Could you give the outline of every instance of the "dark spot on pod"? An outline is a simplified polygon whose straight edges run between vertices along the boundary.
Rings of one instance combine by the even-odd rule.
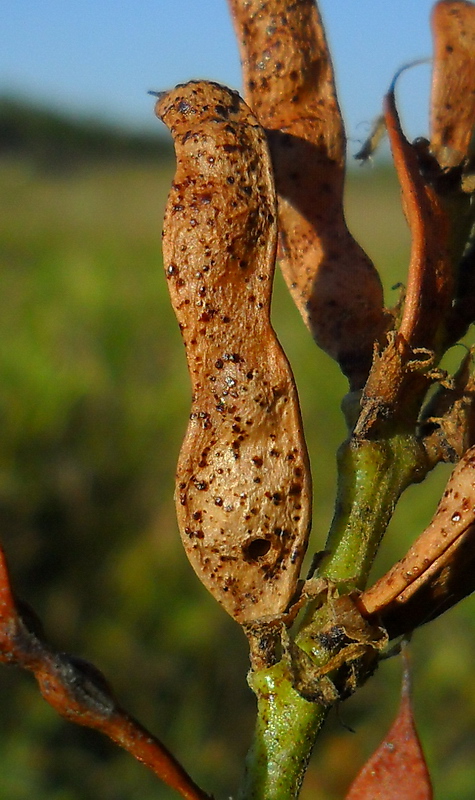
[[[292,484],[289,490],[289,495],[300,495],[302,492],[302,487],[300,484],[294,483],[296,484]]]
[[[243,551],[244,559],[249,562],[256,562],[265,557],[271,548],[271,544],[269,540],[261,538],[257,538],[252,540],[243,546]]]
[[[201,540],[205,537],[202,530],[193,530],[188,527],[185,527],[185,534],[191,539],[196,538]]]
[[[241,148],[237,145],[229,144],[224,144],[223,147],[224,152],[228,153],[232,153],[239,152]]]
[[[262,467],[263,463],[263,459],[259,456],[255,456],[252,458],[252,462],[258,467]]]
[[[194,484],[197,490],[201,491],[205,491],[207,490],[209,485],[207,481],[194,481]]]

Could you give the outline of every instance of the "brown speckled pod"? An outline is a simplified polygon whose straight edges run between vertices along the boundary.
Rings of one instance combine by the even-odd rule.
[[[334,83],[333,70],[322,23],[315,0],[228,0],[233,18],[240,49],[246,100],[267,132],[274,166],[279,211],[280,265],[296,305],[318,345],[339,362],[353,389],[363,386],[371,365],[374,341],[381,337],[389,321],[385,318],[381,283],[376,269],[348,230],[343,212],[343,189],[346,140]]]
[[[290,367],[271,327],[269,314],[276,245],[276,205],[270,161],[264,132],[238,94],[211,82],[192,82],[161,96],[155,110],[172,132],[176,149],[177,169],[166,209],[163,242],[164,262],[172,302],[183,336],[193,391],[191,416],[177,467],[176,505],[179,525],[186,552],[198,576],[229,613],[242,624],[276,616],[285,611],[296,589],[300,567],[307,545],[310,517],[311,482],[297,396]]]
[[[430,524],[417,540],[402,560],[398,562],[378,581],[359,598],[359,604],[366,615],[384,611],[392,603],[403,605],[420,589],[426,584],[430,584],[440,571],[456,561],[458,547],[464,549],[468,538],[471,543],[471,549],[473,553],[473,539],[475,524],[475,447],[471,447],[466,453],[455,468],[449,480],[436,512]],[[444,599],[444,590],[439,587],[439,603]],[[475,589],[475,581],[472,576],[470,592]],[[450,593],[450,584],[444,588]],[[465,552],[464,559],[469,558]]]
[[[442,167],[452,167],[461,163],[464,159],[475,155],[474,129],[475,123],[475,7],[472,2],[461,0],[443,0],[435,4],[432,14],[432,26],[434,37],[434,69],[431,102],[431,149]]]

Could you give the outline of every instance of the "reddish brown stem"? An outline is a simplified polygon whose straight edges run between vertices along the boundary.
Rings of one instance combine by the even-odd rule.
[[[103,675],[89,663],[75,657],[56,652],[28,628],[18,610],[12,591],[4,551],[0,548],[0,661],[17,665],[34,673],[43,697],[60,714],[74,723],[99,730],[147,766],[164,782],[179,793],[186,800],[210,800],[210,796],[198,787],[175,758],[159,740],[150,733],[118,704]]]

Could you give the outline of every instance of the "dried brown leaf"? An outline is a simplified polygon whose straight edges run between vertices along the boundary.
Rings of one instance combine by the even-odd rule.
[[[475,4],[462,0],[443,0],[435,4],[432,16],[432,24],[434,40],[434,66],[431,102],[431,149],[442,167],[453,167],[459,165],[467,158],[475,155]]]
[[[193,392],[191,417],[178,464],[176,501],[179,525],[186,552],[199,578],[232,616],[242,624],[277,616],[286,609],[296,589],[301,562],[306,549],[310,520],[311,482],[297,396],[291,370],[271,326],[269,316],[277,234],[276,205],[270,158],[264,131],[237,93],[211,83],[201,82],[179,87],[159,99],[156,110],[174,136],[178,167],[167,204],[163,241],[164,261],[172,302],[184,339]]]
[[[371,363],[373,344],[386,327],[380,279],[373,265],[347,229],[342,205],[346,141],[335,89],[332,65],[318,8],[313,0],[290,3],[285,0],[229,0],[241,52],[246,99],[268,134],[274,167],[279,204],[280,260],[283,273],[297,307],[318,344],[340,363],[353,389],[364,385]]]
[[[415,725],[410,692],[409,678],[406,666],[404,677],[400,706],[394,723],[386,736],[360,772],[350,788],[345,800],[432,800],[433,796],[430,777]]]

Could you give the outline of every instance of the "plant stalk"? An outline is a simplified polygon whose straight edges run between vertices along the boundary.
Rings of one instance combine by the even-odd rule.
[[[339,486],[335,514],[326,544],[329,554],[318,571],[319,577],[326,577],[345,591],[364,587],[373,559],[400,495],[409,484],[422,480],[428,469],[421,447],[413,435],[396,433],[383,440],[358,442],[350,439],[341,446],[338,456]],[[258,711],[253,743],[248,754],[243,782],[238,795],[239,800],[295,800],[299,795],[308,762],[317,737],[329,709],[316,702],[311,702],[303,698],[292,684],[292,673],[289,656],[285,655],[280,662],[269,668],[252,672],[248,680],[257,698]],[[312,657],[316,671],[327,663],[332,655],[316,645],[315,631],[328,619],[329,609],[313,603],[309,607],[295,643]]]

